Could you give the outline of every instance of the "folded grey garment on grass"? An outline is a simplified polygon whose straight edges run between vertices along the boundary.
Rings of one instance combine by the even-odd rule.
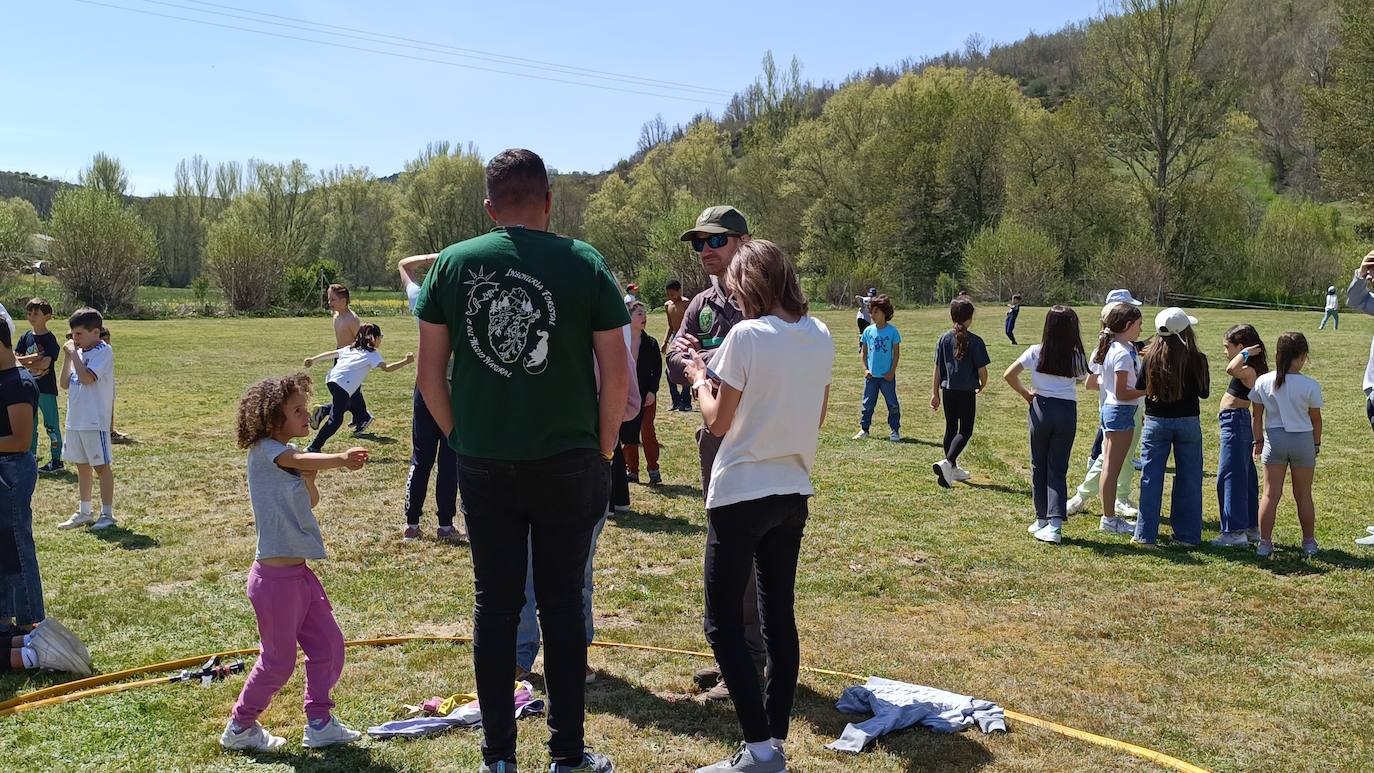
[[[837,703],[837,709],[847,713],[872,713],[873,717],[859,724],[849,723],[838,739],[825,747],[833,750],[854,753],[862,752],[877,737],[920,724],[936,732],[948,733],[961,731],[975,724],[985,733],[1006,732],[1004,712],[1000,706],[988,701],[929,687],[870,676],[864,685],[846,688]]]
[[[368,728],[367,732],[370,737],[381,739],[422,737],[444,732],[457,727],[469,728],[481,726],[481,716],[480,709],[475,701],[458,708],[446,716],[431,716],[392,721]],[[515,714],[516,719],[544,713],[545,704],[543,700],[537,699],[516,707]]]

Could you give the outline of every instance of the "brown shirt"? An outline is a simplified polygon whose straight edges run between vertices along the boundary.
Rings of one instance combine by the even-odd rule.
[[[711,355],[720,345],[731,328],[744,318],[742,311],[720,288],[718,283],[713,283],[710,287],[698,294],[688,303],[678,333],[694,335],[700,342],[702,358],[709,367]],[[669,380],[680,385],[688,385],[684,370],[685,360],[680,352],[670,351],[667,360]]]

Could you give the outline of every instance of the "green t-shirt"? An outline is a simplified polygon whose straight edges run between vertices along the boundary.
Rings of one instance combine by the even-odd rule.
[[[616,284],[598,252],[588,244],[547,232],[514,227],[497,229],[446,248],[426,276],[414,312],[421,321],[447,326],[453,350],[451,393],[454,427],[449,443],[460,454],[480,458],[519,461],[539,460],[575,448],[599,449],[599,413],[594,370],[592,333],[626,326],[630,320]]]

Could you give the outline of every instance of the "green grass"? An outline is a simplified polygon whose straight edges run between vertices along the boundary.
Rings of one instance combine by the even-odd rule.
[[[851,312],[822,313],[838,340],[832,402],[814,472],[818,491],[803,547],[798,606],[805,663],[924,683],[997,701],[1005,707],[1149,747],[1219,771],[1374,769],[1374,747],[1360,743],[1374,714],[1370,690],[1373,555],[1351,544],[1368,523],[1370,437],[1359,386],[1374,322],[1350,314],[1343,331],[1316,333],[1317,314],[1203,311],[1200,337],[1212,361],[1214,392],[1224,385],[1218,339],[1229,323],[1251,321],[1271,344],[1283,329],[1307,329],[1315,355],[1310,371],[1325,387],[1327,430],[1315,488],[1321,556],[1298,559],[1299,532],[1291,500],[1279,509],[1277,558],[1261,562],[1248,552],[1172,546],[1140,550],[1095,529],[1096,511],[1070,521],[1061,547],[1038,544],[1024,530],[1031,517],[1024,404],[994,376],[965,462],[973,482],[942,491],[929,473],[944,424],[927,406],[932,345],[947,323],[940,310],[900,311],[895,320],[906,340],[899,379],[906,443],[854,442],[861,380]],[[244,482],[244,457],[231,443],[234,402],[254,378],[284,372],[333,342],[320,318],[113,322],[119,379],[117,426],[139,442],[116,450],[118,530],[97,534],[55,530],[76,503],[73,479],[41,480],[33,504],[49,611],[85,637],[101,672],[256,643],[254,620],[242,589],[255,544]],[[377,420],[367,469],[322,475],[318,513],[332,555],[316,565],[347,638],[471,631],[471,569],[466,547],[399,541],[413,371],[373,374],[366,385]],[[703,521],[692,432],[700,416],[669,413],[659,417],[665,486],[633,488],[634,512],[611,519],[597,555],[598,638],[704,650],[701,621]],[[243,680],[237,677],[206,689],[170,684],[0,718],[0,754],[33,769],[259,770],[254,759],[222,755],[215,741]],[[626,771],[690,770],[726,755],[740,738],[732,710],[685,701],[696,660],[676,656],[594,649],[600,680],[589,688],[588,740]],[[793,770],[1146,770],[1146,762],[1021,724],[1005,736],[937,736],[919,729],[885,739],[857,762],[822,749],[850,719],[832,708],[845,680],[804,675],[789,747]],[[468,646],[414,645],[352,650],[336,695],[342,719],[361,728],[385,720],[392,705],[473,688]],[[293,744],[267,770],[471,770],[480,761],[473,732],[324,752],[301,751],[300,670],[262,719]],[[1205,411],[1207,539],[1215,535],[1216,397]],[[1001,314],[991,309],[974,324],[990,345],[995,375],[1018,353],[1000,334]],[[521,722],[520,761],[527,770],[544,762],[542,721]],[[415,326],[392,322],[386,339],[389,358],[414,348]],[[1094,419],[1091,401],[1082,409],[1073,469],[1083,470]],[[61,680],[54,675],[0,679],[3,698]],[[1031,340],[1043,313],[1026,308],[1020,335]]]

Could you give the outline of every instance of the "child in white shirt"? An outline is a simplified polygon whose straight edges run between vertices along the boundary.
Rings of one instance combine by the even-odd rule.
[[[74,463],[78,472],[79,507],[76,513],[59,525],[62,530],[88,526],[94,530],[105,529],[116,525],[112,507],[114,487],[110,435],[114,404],[115,381],[113,349],[100,339],[104,319],[98,311],[83,306],[69,317],[71,336],[64,344],[62,370],[58,380],[60,386],[68,391],[65,444],[62,450],[63,461]],[[99,477],[101,508],[99,519],[93,515],[91,498],[95,476]]]

